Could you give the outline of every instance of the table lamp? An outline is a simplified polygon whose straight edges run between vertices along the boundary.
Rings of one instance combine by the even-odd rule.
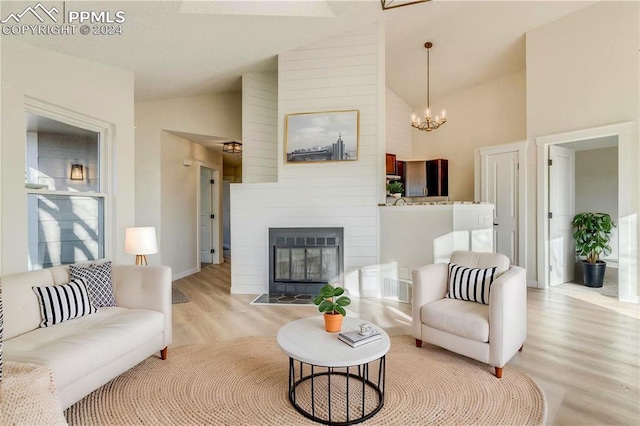
[[[136,256],[135,265],[147,265],[146,254],[154,254],[158,252],[155,227],[131,227],[126,229],[125,242],[125,253],[130,254],[135,254]]]

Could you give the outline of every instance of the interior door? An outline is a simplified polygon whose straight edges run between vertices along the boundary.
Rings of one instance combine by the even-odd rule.
[[[481,199],[494,204],[493,232],[494,252],[505,254],[510,260],[512,264],[518,264],[518,234],[519,196],[518,151],[509,151],[505,152],[481,153]]]
[[[555,285],[572,281],[574,277],[575,253],[572,226],[572,222],[575,212],[575,151],[556,145],[550,145],[548,170],[549,176],[549,213],[548,217],[549,241],[549,285]]]
[[[214,200],[213,193],[213,170],[205,167],[200,167],[200,205],[199,220],[200,242],[200,263],[213,263],[214,256],[213,247],[214,237],[213,239],[214,222],[215,221],[213,204]]]

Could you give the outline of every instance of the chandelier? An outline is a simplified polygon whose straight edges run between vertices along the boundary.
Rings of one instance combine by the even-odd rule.
[[[421,122],[417,121],[416,115],[413,113],[411,126],[419,130],[429,132],[438,128],[447,122],[444,109],[442,112],[442,117],[436,115],[435,120],[432,120],[430,113],[430,95],[429,66],[429,49],[434,45],[430,42],[426,42],[423,46],[427,49],[426,86],[427,107],[425,119]]]
[[[227,142],[223,143],[223,152],[234,154],[238,154],[242,153],[242,143],[234,141],[230,141],[232,142]]]

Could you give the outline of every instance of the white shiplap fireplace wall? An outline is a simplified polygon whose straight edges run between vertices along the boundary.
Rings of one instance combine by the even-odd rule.
[[[273,227],[343,227],[345,238],[345,284],[352,294],[358,295],[358,268],[376,264],[378,257],[378,225],[377,202],[384,199],[384,62],[384,34],[382,25],[374,24],[279,55],[278,79],[278,183],[244,183],[231,185],[231,234],[232,294],[256,294],[268,292],[268,228]],[[358,161],[344,162],[297,164],[284,164],[284,126],[285,116],[292,113],[346,110],[360,110],[360,132]]]

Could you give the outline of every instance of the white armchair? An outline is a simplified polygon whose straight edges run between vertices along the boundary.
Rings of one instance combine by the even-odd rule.
[[[428,265],[413,271],[412,334],[416,341],[416,346],[421,347],[423,341],[494,366],[496,377],[501,378],[504,365],[513,357],[517,351],[522,350],[527,333],[527,302],[526,273],[524,269],[509,265],[509,259],[503,254],[466,252],[457,251],[452,254],[450,263],[470,268],[496,268],[494,279],[491,285],[487,304],[446,297],[449,289],[449,265],[445,263]]]

